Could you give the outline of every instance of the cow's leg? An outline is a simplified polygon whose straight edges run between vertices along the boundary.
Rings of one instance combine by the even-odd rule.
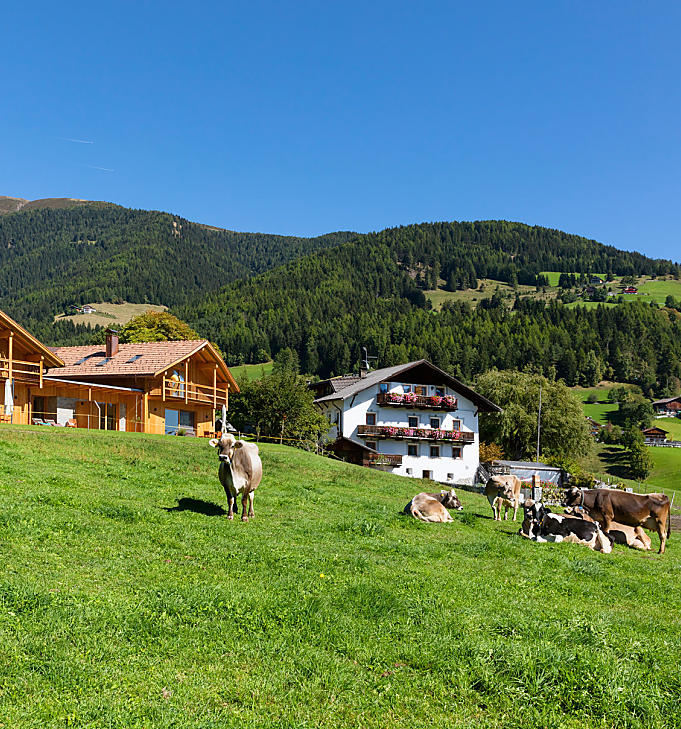
[[[660,541],[660,546],[658,554],[664,554],[665,550],[667,536],[666,535],[666,525],[660,520],[656,520],[657,531]]]
[[[514,506],[513,521],[515,522],[517,519],[517,513],[519,505],[519,499],[516,498],[515,501]]]
[[[242,521],[246,522],[249,518],[248,513],[248,493],[244,492],[241,499],[242,505]]]
[[[647,542],[645,532],[641,526],[637,526],[635,529],[635,534],[640,546],[636,545],[636,539],[633,545],[636,549],[648,550]]]
[[[254,503],[254,492],[252,491],[248,494],[249,498],[249,511],[248,513],[250,518],[252,518],[255,516],[254,511],[253,505]]]

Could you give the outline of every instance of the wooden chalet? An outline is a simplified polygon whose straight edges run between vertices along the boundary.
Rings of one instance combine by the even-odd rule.
[[[676,416],[681,415],[681,395],[676,395],[678,396],[669,397],[654,401],[652,404],[655,413],[659,415]]]
[[[653,445],[663,443],[667,440],[668,431],[658,427],[651,427],[642,430],[646,444]]]
[[[213,434],[216,409],[229,405],[229,392],[238,392],[238,386],[220,354],[207,340],[173,341],[120,344],[116,335],[108,334],[105,345],[47,348],[0,311],[0,392],[13,399],[13,408],[1,408],[4,421],[19,424],[43,424],[98,429],[165,434],[209,435]]]
[[[30,391],[43,386],[43,379],[47,368],[63,366],[64,362],[53,352],[2,311],[0,311],[0,422],[30,422]]]

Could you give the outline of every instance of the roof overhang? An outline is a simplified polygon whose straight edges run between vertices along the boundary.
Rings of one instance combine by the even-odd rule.
[[[0,310],[0,326],[4,326],[9,330],[28,347],[31,347],[38,351],[44,358],[45,364],[49,367],[57,367],[64,366],[64,362],[47,347],[20,325],[5,313]]]
[[[159,376],[167,370],[176,366],[205,349],[217,366],[220,373],[223,377],[224,381],[228,382],[230,391],[238,393],[240,391],[237,383],[231,372],[218,351],[208,340],[202,340],[197,343],[197,347],[184,356],[153,373],[154,377]]]

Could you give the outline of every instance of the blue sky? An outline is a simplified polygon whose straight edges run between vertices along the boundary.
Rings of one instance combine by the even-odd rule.
[[[342,229],[364,231],[429,220],[509,219],[558,228],[652,255],[681,259],[681,63],[678,47],[681,28],[681,4],[674,2],[351,2],[136,2],[14,4],[3,9],[4,30],[0,53],[3,78],[0,106],[0,194],[32,198],[62,196],[107,200],[131,207],[167,210],[190,219],[233,229],[307,235]]]

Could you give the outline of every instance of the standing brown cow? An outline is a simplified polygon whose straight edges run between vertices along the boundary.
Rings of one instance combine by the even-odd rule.
[[[563,506],[582,506],[593,519],[600,523],[605,532],[609,532],[613,522],[634,527],[637,535],[641,541],[645,542],[643,527],[657,532],[660,539],[659,553],[663,554],[670,529],[670,502],[665,494],[653,494],[643,495],[625,492],[614,489],[581,489],[574,487],[567,491]]]
[[[509,508],[513,508],[513,521],[516,521],[517,512],[521,501],[521,491],[522,483],[518,477],[514,475],[497,475],[491,477],[487,483],[484,492],[493,510],[495,520],[501,520],[501,507],[504,506],[504,520],[507,520]]]

